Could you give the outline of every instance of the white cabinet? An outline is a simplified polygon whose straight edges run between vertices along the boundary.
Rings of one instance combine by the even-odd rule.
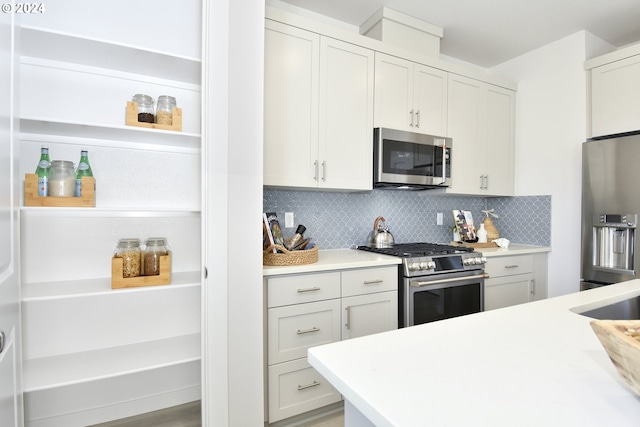
[[[200,60],[175,53],[162,53],[161,48],[135,48],[130,45],[55,31],[44,15],[38,18],[39,27],[24,26],[21,31],[20,86],[20,175],[34,172],[41,146],[48,146],[53,159],[78,160],[81,147],[87,149],[96,181],[96,208],[23,207],[21,211],[22,294],[25,418],[26,426],[91,425],[200,399],[201,188],[200,159]],[[171,284],[132,289],[111,290],[111,257],[118,239],[132,237],[143,239],[156,236],[166,237],[173,252]],[[124,126],[126,102],[136,93],[174,95],[183,111],[183,133]],[[102,23],[98,18],[94,28],[97,32]],[[184,43],[201,43],[198,38]],[[195,10],[194,23],[200,21]]]
[[[375,98],[374,121],[375,127],[384,127],[440,136],[446,136],[447,128],[447,91],[448,85],[447,72],[403,59],[377,52],[375,56]]]
[[[590,136],[594,137],[640,130],[640,53],[621,59],[593,68],[589,71],[591,83],[590,92],[591,124]]]
[[[342,340],[348,339],[396,329],[398,324],[397,277],[397,267],[383,267],[378,268],[344,271],[342,273]]]
[[[452,161],[452,184],[447,193],[495,196],[508,196],[514,194],[515,94],[513,91],[463,76],[449,74],[448,135],[453,138]]]
[[[268,421],[272,423],[340,401],[341,395],[307,363],[307,351],[310,347],[385,331],[397,329],[397,266],[272,277],[266,279],[267,334],[266,338],[268,382],[267,387],[268,409]]]
[[[339,401],[342,396],[306,362],[307,350],[312,346],[340,340],[340,272],[324,273],[296,275],[270,278],[266,280],[267,308],[267,332],[268,412],[268,421],[272,423],[296,415]]]
[[[546,254],[533,254],[517,255],[497,257],[489,257],[485,266],[485,272],[490,276],[485,281],[485,310],[490,310],[546,298]]]
[[[271,186],[352,190],[370,190],[372,186],[373,96],[374,82],[374,56],[371,50],[266,19],[265,41],[264,185]]]

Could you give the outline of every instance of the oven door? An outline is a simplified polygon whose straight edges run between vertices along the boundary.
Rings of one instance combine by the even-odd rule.
[[[451,163],[451,139],[381,128],[375,128],[374,133],[374,185],[379,186],[390,184],[395,184],[435,186],[447,186],[451,185],[450,167]]]
[[[415,278],[404,278],[403,283],[403,307],[401,307],[402,317],[401,321],[403,326],[412,326],[484,311],[484,281],[486,277],[482,269],[470,272],[453,273],[436,276],[426,276]]]

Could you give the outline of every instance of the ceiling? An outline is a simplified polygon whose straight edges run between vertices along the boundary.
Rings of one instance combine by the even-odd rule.
[[[358,27],[383,6],[417,18],[443,28],[444,34],[441,44],[442,54],[488,68],[575,33],[581,30],[586,30],[617,48],[640,41],[640,0],[281,0],[286,3],[309,10]]]

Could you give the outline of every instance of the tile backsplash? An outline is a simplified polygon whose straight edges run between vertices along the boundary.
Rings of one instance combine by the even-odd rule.
[[[471,210],[477,228],[484,216],[481,210],[494,209],[499,218],[493,221],[501,236],[514,243],[546,246],[550,246],[551,234],[551,196],[532,196],[488,198],[446,195],[423,192],[391,190],[377,190],[361,193],[349,193],[269,189],[265,188],[263,194],[263,211],[276,212],[286,238],[294,234],[296,228],[284,228],[285,212],[293,212],[295,225],[304,224],[307,229],[305,236],[310,238],[322,249],[348,248],[364,244],[377,216],[383,216],[397,243],[419,242],[448,243],[453,239],[450,229],[453,224],[452,209]],[[439,212],[443,213],[444,225],[436,225],[436,219]]]

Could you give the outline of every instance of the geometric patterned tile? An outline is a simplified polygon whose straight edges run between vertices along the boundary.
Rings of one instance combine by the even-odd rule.
[[[493,220],[501,235],[515,243],[548,246],[551,240],[551,196],[500,197],[495,198],[470,197],[431,193],[424,191],[374,190],[369,192],[351,193],[263,189],[263,211],[277,212],[286,238],[294,234],[295,228],[284,228],[284,212],[294,212],[296,225],[303,224],[307,229],[304,237],[310,237],[322,249],[349,248],[364,244],[377,216],[383,216],[397,243],[421,242],[448,243],[453,238],[449,228],[453,225],[452,209],[470,210],[477,225],[482,221],[482,210],[493,208],[500,218]],[[444,225],[436,225],[436,214],[443,212]]]

